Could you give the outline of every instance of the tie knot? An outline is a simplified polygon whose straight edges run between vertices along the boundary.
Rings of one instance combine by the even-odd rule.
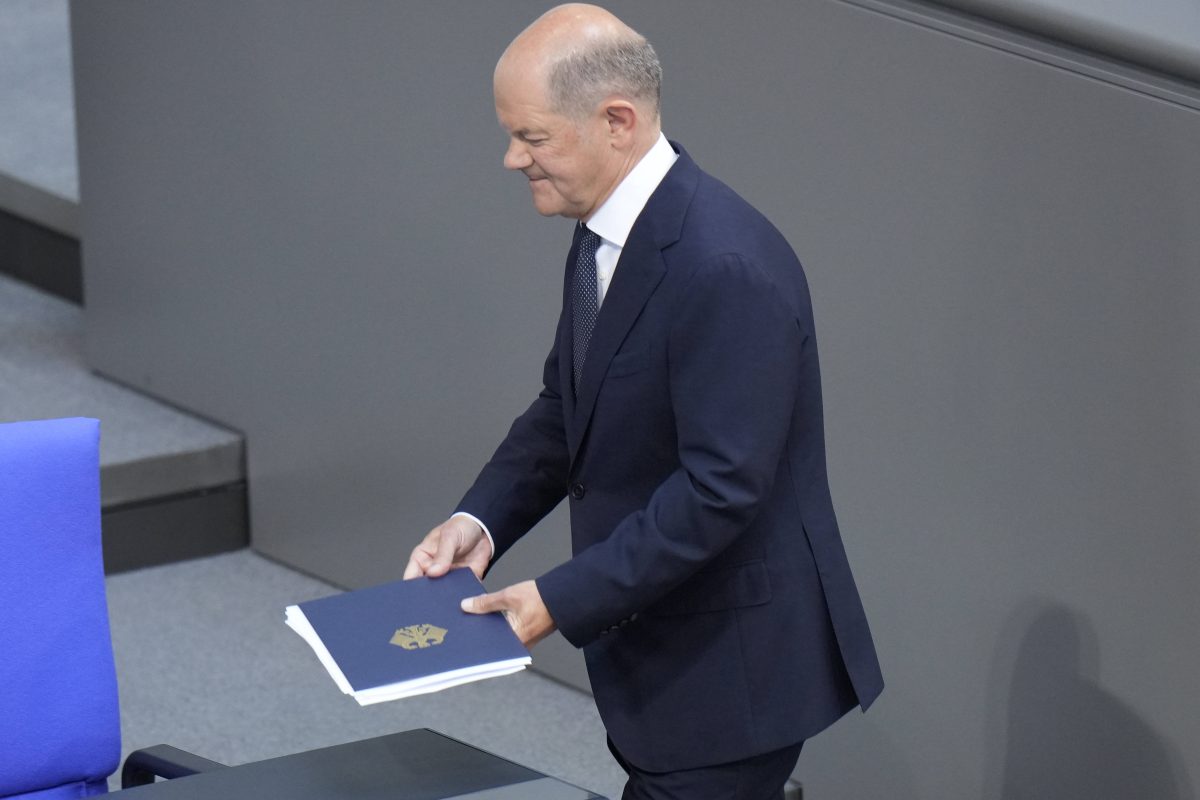
[[[601,238],[584,223],[580,223],[580,246],[581,250],[585,248],[592,251],[597,250]]]

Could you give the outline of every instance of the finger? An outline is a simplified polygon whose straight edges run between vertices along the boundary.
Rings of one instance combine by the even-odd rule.
[[[418,547],[413,552],[407,565],[403,575],[403,580],[408,580],[425,575],[431,561],[430,556]]]
[[[403,579],[407,580],[425,575],[433,559],[437,545],[440,526],[431,530],[411,551],[410,558],[404,570]]]
[[[443,525],[437,544],[436,554],[426,570],[426,574],[432,577],[437,577],[446,573],[454,562],[459,541],[456,530],[449,526]]]

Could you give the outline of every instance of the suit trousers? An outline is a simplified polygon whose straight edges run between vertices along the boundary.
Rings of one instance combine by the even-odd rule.
[[[775,751],[728,763],[673,772],[655,773],[641,770],[627,761],[609,738],[608,748],[629,777],[620,800],[783,800],[785,785],[796,764],[803,745],[803,741]]]

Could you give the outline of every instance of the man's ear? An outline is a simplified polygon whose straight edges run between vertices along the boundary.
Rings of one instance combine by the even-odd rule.
[[[605,113],[609,136],[619,146],[626,145],[633,141],[636,130],[639,123],[639,115],[637,109],[627,100],[613,98],[605,105]]]

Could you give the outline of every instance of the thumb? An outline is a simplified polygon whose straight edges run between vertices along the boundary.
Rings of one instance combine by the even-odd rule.
[[[467,613],[478,614],[485,614],[504,610],[505,606],[500,593],[491,593],[465,598],[462,600],[460,605],[462,610]]]

